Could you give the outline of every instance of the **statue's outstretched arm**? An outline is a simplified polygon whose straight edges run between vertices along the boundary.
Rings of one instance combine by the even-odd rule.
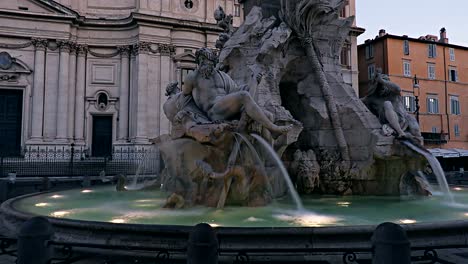
[[[194,87],[194,81],[196,76],[195,75],[195,71],[194,71],[190,73],[189,73],[186,78],[185,77],[183,88],[182,86],[182,91],[184,95],[191,95],[192,91]]]

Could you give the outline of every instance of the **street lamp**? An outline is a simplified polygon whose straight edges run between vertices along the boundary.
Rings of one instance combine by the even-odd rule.
[[[416,108],[414,114],[415,112],[416,118],[416,119],[419,125],[419,112],[420,108],[419,103],[420,87],[418,77],[417,79],[417,75],[414,76],[413,85],[413,91],[415,98],[415,104]]]

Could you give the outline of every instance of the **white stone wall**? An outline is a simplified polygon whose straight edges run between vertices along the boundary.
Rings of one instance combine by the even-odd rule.
[[[165,101],[165,86],[171,82],[180,80],[181,69],[195,67],[193,53],[200,47],[214,47],[219,31],[213,18],[214,8],[219,4],[230,14],[234,9],[235,0],[194,0],[196,7],[187,11],[182,0],[56,0],[58,4],[43,0],[10,0],[0,2],[0,51],[6,51],[32,69],[30,74],[21,73],[21,78],[15,82],[0,81],[0,89],[24,89],[22,146],[69,146],[73,143],[81,148],[92,149],[93,116],[100,115],[111,116],[113,121],[112,132],[114,146],[138,146],[150,144],[149,140],[169,132],[170,126],[161,108]],[[105,94],[109,100],[106,106],[100,106],[98,100],[99,94]],[[236,25],[241,22],[241,18],[235,18]]]

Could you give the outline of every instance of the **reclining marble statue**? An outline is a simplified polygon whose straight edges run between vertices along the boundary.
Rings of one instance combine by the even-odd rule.
[[[291,129],[293,125],[283,126],[277,126],[267,117],[263,111],[252,98],[248,92],[244,90],[240,90],[230,76],[219,70],[215,69],[217,62],[217,57],[211,49],[203,48],[196,52],[196,61],[198,65],[198,69],[190,73],[184,81],[183,91],[184,95],[192,95],[195,103],[208,117],[211,121],[220,122],[227,120],[231,120],[243,112],[244,112],[252,119],[258,122],[269,130],[274,133],[284,133]]]
[[[376,115],[384,126],[383,130],[387,130],[388,135],[395,133],[397,138],[402,139],[407,139],[419,145],[423,145],[423,138],[422,138],[419,126],[415,118],[407,112],[403,104],[403,100],[401,94],[401,88],[396,84],[390,81],[389,76],[385,74],[383,74],[381,69],[377,69],[374,76],[370,82],[368,94],[367,96],[363,98],[363,101],[372,113]],[[389,125],[391,129],[387,129]]]
[[[187,191],[191,192],[191,183],[198,180],[200,186],[204,180],[210,181],[221,180],[223,190],[219,198],[221,202],[216,205],[223,208],[233,177],[237,178],[239,183],[246,185],[245,180],[250,181],[250,188],[264,188],[268,193],[265,173],[255,164],[249,164],[243,163],[241,167],[235,165],[238,154],[241,150],[239,146],[234,146],[233,133],[246,131],[246,122],[253,121],[268,129],[273,135],[280,135],[289,131],[294,126],[290,124],[281,126],[274,124],[249,94],[249,84],[242,86],[237,85],[227,74],[215,68],[217,61],[217,56],[211,49],[203,48],[196,52],[196,60],[198,68],[186,77],[182,92],[177,83],[170,83],[165,91],[168,99],[163,108],[166,115],[172,124],[171,138],[180,142],[186,142],[190,147],[180,145],[178,150],[184,150],[184,153],[178,153],[172,148],[162,148],[162,154],[166,162],[172,160],[174,164],[166,164],[174,170],[179,170],[179,172],[171,171],[170,175],[184,175],[189,174],[185,180],[177,179],[178,182],[184,181],[181,187],[176,187],[177,183],[166,187],[178,195],[195,201],[186,204],[198,203],[203,199],[198,197],[202,193],[194,194],[187,195]],[[270,198],[252,200],[244,197],[250,205],[264,205]],[[220,161],[216,162],[208,157],[215,147]],[[223,160],[219,152],[228,153]],[[179,155],[184,155],[183,161],[174,157]],[[245,190],[241,190],[242,195],[250,197]],[[211,200],[208,205],[215,206],[215,201]],[[193,140],[189,143],[182,140]],[[251,189],[248,193],[255,193]],[[215,173],[215,167],[219,172]],[[192,147],[197,144],[197,148]],[[191,159],[188,163],[186,159]]]

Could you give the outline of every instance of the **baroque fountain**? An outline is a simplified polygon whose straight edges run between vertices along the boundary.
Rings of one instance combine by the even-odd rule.
[[[203,47],[196,54],[198,68],[188,76],[181,88],[176,82],[168,86],[164,112],[172,124],[171,134],[154,139],[154,148],[158,150],[164,165],[157,181],[139,191],[132,191],[124,186],[122,177],[117,191],[112,187],[41,194],[10,200],[2,205],[2,222],[13,231],[31,215],[47,215],[56,229],[56,237],[64,241],[95,242],[135,245],[149,244],[174,246],[185,242],[192,225],[203,221],[219,227],[217,231],[223,242],[233,248],[249,245],[288,245],[288,241],[295,241],[299,245],[312,246],[311,235],[315,246],[346,246],[367,245],[375,225],[388,220],[408,225],[406,229],[413,243],[425,244],[442,239],[465,239],[455,231],[466,225],[461,221],[466,217],[463,206],[450,207],[450,191],[440,168],[423,147],[418,124],[405,110],[401,101],[400,88],[385,75],[378,71],[371,83],[368,96],[360,100],[350,86],[343,81],[339,59],[340,51],[354,18],[339,19],[338,12],[345,1],[331,0],[280,0],[271,2],[277,9],[276,16],[267,17],[260,7],[253,8],[242,26],[235,30],[231,26],[232,18],[219,9],[214,13],[219,25],[224,31],[217,42],[217,52]],[[433,190],[420,173],[428,162],[428,157],[439,182],[439,189]],[[455,197],[459,202],[468,201],[468,196],[460,192]]]

